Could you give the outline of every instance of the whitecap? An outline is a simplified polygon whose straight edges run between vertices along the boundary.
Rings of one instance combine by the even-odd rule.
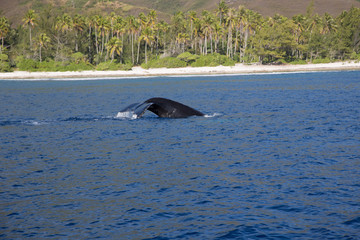
[[[135,112],[130,111],[127,111],[123,112],[118,112],[116,116],[114,117],[117,118],[126,119],[130,119],[132,120],[137,118],[138,117],[137,114],[133,113]]]
[[[212,114],[205,114],[204,117],[207,118],[217,117],[223,115],[220,113],[214,113]]]
[[[37,126],[41,125],[48,124],[48,122],[43,121],[27,120],[22,122],[22,123],[26,125],[30,125]]]

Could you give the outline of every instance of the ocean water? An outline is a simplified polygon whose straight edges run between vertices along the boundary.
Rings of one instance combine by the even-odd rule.
[[[163,77],[69,81],[0,81],[0,239],[360,239],[360,71],[335,72],[209,76]],[[152,97],[166,97],[193,107],[209,116],[180,119],[162,119],[148,111],[141,119],[116,118],[118,111],[131,103],[143,101]]]

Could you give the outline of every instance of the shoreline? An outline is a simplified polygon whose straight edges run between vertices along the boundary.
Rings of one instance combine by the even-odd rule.
[[[360,70],[360,62],[349,61],[347,62],[341,62],[318,64],[290,65],[253,65],[237,64],[234,66],[200,67],[168,68],[162,68],[144,69],[140,67],[134,67],[129,71],[98,71],[94,70],[88,71],[58,72],[37,72],[17,71],[5,73],[0,73],[0,80],[56,80],[63,79],[70,80],[73,78],[81,79],[108,78],[146,77],[165,76],[196,75],[215,75],[238,74],[276,73],[297,72],[328,71],[355,70]]]

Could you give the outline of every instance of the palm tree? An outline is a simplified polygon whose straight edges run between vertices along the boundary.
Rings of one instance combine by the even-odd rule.
[[[25,15],[24,19],[23,17],[24,26],[28,26],[29,30],[30,48],[32,45],[32,27],[33,29],[37,22],[37,15],[36,15],[34,10],[30,9]]]
[[[252,10],[246,9],[243,17],[244,25],[244,39],[243,56],[245,56],[246,51],[248,43],[248,40],[251,35],[255,35],[255,29],[261,27],[262,23],[263,20],[262,20],[260,15]]]
[[[220,17],[220,25],[222,25],[222,21],[227,13],[228,11],[228,7],[224,1],[225,0],[221,0],[219,3],[218,7],[217,12]]]
[[[122,37],[122,42],[123,40],[123,34],[124,36],[126,22],[124,20],[121,16],[118,16],[116,19],[116,20],[113,27],[113,33],[115,33],[117,38],[119,38],[120,34]]]
[[[4,39],[7,35],[10,29],[10,25],[7,18],[3,17],[1,17],[0,20],[0,36],[2,43],[1,42],[0,55],[2,52],[2,50],[4,46]]]
[[[159,33],[158,31],[156,21],[157,23],[157,12],[155,10],[151,10],[148,14],[147,18],[148,20],[148,25],[154,33],[154,41],[155,39],[155,32],[157,32],[156,41],[156,47],[158,47]],[[152,44],[151,50],[153,53],[153,46]]]
[[[155,25],[157,18],[157,12],[155,10],[151,10],[148,14],[148,20],[149,24],[151,27],[155,26]]]
[[[239,59],[241,59],[241,34],[244,29],[245,21],[245,9],[243,6],[239,6],[238,10],[236,11],[235,22],[235,30],[236,28],[235,40],[234,53],[235,55],[239,44]],[[240,37],[240,43],[238,39],[238,38]]]
[[[188,14],[188,18],[190,22],[190,37],[191,43],[191,47],[192,49],[194,45],[193,42],[193,37],[194,33],[193,29],[194,23],[197,18],[196,15],[197,15],[195,11],[190,11]]]
[[[62,16],[58,17],[57,18],[55,25],[55,30],[57,30],[59,35],[57,37],[57,43],[58,41],[57,48],[57,54],[58,56],[60,45],[60,33],[65,33],[70,30],[71,30],[73,25],[71,17],[67,14],[65,12]]]
[[[117,17],[115,13],[113,12],[111,12],[110,15],[109,20],[110,18],[110,24],[111,28],[110,26],[111,32],[111,37],[113,37],[114,31],[114,26],[117,19]]]
[[[142,12],[140,14],[139,12],[138,20],[139,18],[139,23],[140,23],[142,28],[144,28],[148,26],[150,26],[150,22],[148,17]]]
[[[293,19],[293,21],[296,26],[295,32],[297,37],[297,41],[299,44],[300,38],[300,37],[305,28],[304,25],[304,23],[306,19],[304,15],[300,14],[298,15],[293,16],[292,21]]]
[[[154,40],[154,37],[152,29],[150,27],[146,27],[142,32],[142,34],[140,38],[140,40],[144,40],[145,42],[145,62],[146,64],[148,60],[147,53],[147,46],[152,44]]]
[[[187,32],[186,31],[186,25],[185,16],[183,12],[180,11],[176,13],[175,14],[172,18],[172,25],[173,33],[175,36],[179,33]]]
[[[109,33],[111,28],[110,25],[110,23],[107,18],[101,17],[100,16],[98,24],[100,31],[100,32],[102,39],[102,44],[100,54],[102,55],[104,50],[105,42],[105,35],[108,40]]]
[[[72,26],[75,31],[75,52],[78,52],[78,34],[82,32],[84,30],[85,26],[85,20],[83,16],[76,14],[73,19],[73,26]]]
[[[40,62],[42,62],[42,48],[46,48],[47,44],[50,42],[50,38],[45,34],[47,33],[41,33],[39,36],[38,40],[39,46],[39,54]]]
[[[335,32],[337,30],[337,26],[334,19],[333,18],[330,14],[326,13],[325,13],[323,18],[322,19],[322,34],[325,34],[331,32]]]
[[[140,14],[139,12],[138,18],[136,20],[137,23],[136,26],[137,27],[136,32],[138,37],[137,41],[138,45],[137,50],[137,63],[139,63],[140,53],[140,48],[141,40],[142,33],[145,28],[149,27],[149,22],[147,17],[142,11]]]
[[[321,19],[318,14],[315,14],[315,15],[308,19],[309,20],[308,22],[307,31],[310,31],[309,36],[308,42],[311,43],[313,38],[314,30],[316,34],[317,33],[320,31],[319,28],[320,22],[321,24]],[[312,61],[314,53],[311,49],[307,49],[309,50],[308,55],[310,55],[310,60]]]
[[[304,15],[300,14],[298,15],[293,16],[292,20],[296,27],[295,30],[295,34],[297,46],[296,53],[298,58],[302,55],[301,50],[303,42],[302,40],[305,29],[304,23],[305,25],[306,18]]]
[[[166,47],[166,38],[169,28],[169,24],[163,20],[161,20],[157,25],[158,36],[160,44],[160,45],[163,44],[163,48],[165,51]]]
[[[204,53],[206,56],[207,52],[207,40],[208,36],[210,38],[211,52],[212,53],[213,53],[212,40],[212,36],[214,20],[214,16],[207,11],[205,9],[202,14],[203,16],[202,21],[202,25],[201,29],[205,37],[204,48]]]
[[[95,25],[94,18],[92,17],[87,17],[85,20],[86,25],[88,28],[89,29],[88,34],[88,57],[91,61],[91,55],[92,55],[91,51],[92,41],[92,30],[93,26],[95,29]]]
[[[179,44],[180,48],[182,44],[182,52],[185,52],[185,46],[186,42],[189,38],[188,34],[184,33],[178,33],[178,35],[176,39],[176,42]]]
[[[134,40],[135,36],[134,36],[137,31],[138,27],[139,29],[138,22],[133,15],[131,15],[126,18],[126,24],[129,35],[131,39],[131,45],[132,61],[133,65],[135,63],[134,46]]]
[[[200,55],[202,52],[202,48],[201,43],[202,39],[201,24],[201,20],[199,18],[195,18],[197,19],[194,19],[194,26],[193,30],[194,40],[194,48],[195,54],[197,51],[197,41],[199,38],[199,43]]]
[[[222,37],[224,33],[223,28],[220,24],[219,22],[215,22],[214,29],[214,44],[215,50],[214,50],[217,54],[218,50],[218,44],[220,37]]]
[[[64,33],[72,29],[73,23],[73,22],[71,18],[68,14],[64,13],[61,17],[58,17],[55,25],[55,29],[63,33]]]
[[[114,59],[115,54],[116,52],[119,56],[123,51],[123,44],[121,40],[116,37],[114,37],[110,39],[106,44],[107,51],[110,52],[111,58],[111,63]]]
[[[100,17],[99,15],[95,15],[91,17],[89,23],[92,27],[93,25],[95,36],[95,42],[96,54],[99,54],[99,50],[98,37],[98,32],[100,21]],[[89,37],[91,36],[91,33],[88,34],[90,34]],[[90,30],[91,32],[91,28],[90,26]]]
[[[321,22],[321,19],[319,15],[317,14],[315,14],[315,15],[308,19],[308,21],[309,19],[307,28],[308,32],[310,29],[310,35],[312,34],[315,29],[316,31],[318,27]]]
[[[228,28],[227,32],[228,32],[227,52],[227,54],[228,57],[233,57],[232,48],[233,41],[232,36],[233,36],[232,31],[234,27],[235,23],[235,14],[234,9],[230,8],[227,15],[226,20],[226,24]]]

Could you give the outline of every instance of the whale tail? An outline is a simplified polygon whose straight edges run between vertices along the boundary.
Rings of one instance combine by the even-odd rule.
[[[151,98],[142,103],[134,103],[128,106],[119,112],[117,116],[124,116],[125,113],[131,112],[133,117],[131,118],[138,118],[142,117],[147,110],[151,111],[158,116],[164,118],[184,118],[192,116],[204,116],[204,114],[190,107],[178,102],[169,99],[161,98]]]

